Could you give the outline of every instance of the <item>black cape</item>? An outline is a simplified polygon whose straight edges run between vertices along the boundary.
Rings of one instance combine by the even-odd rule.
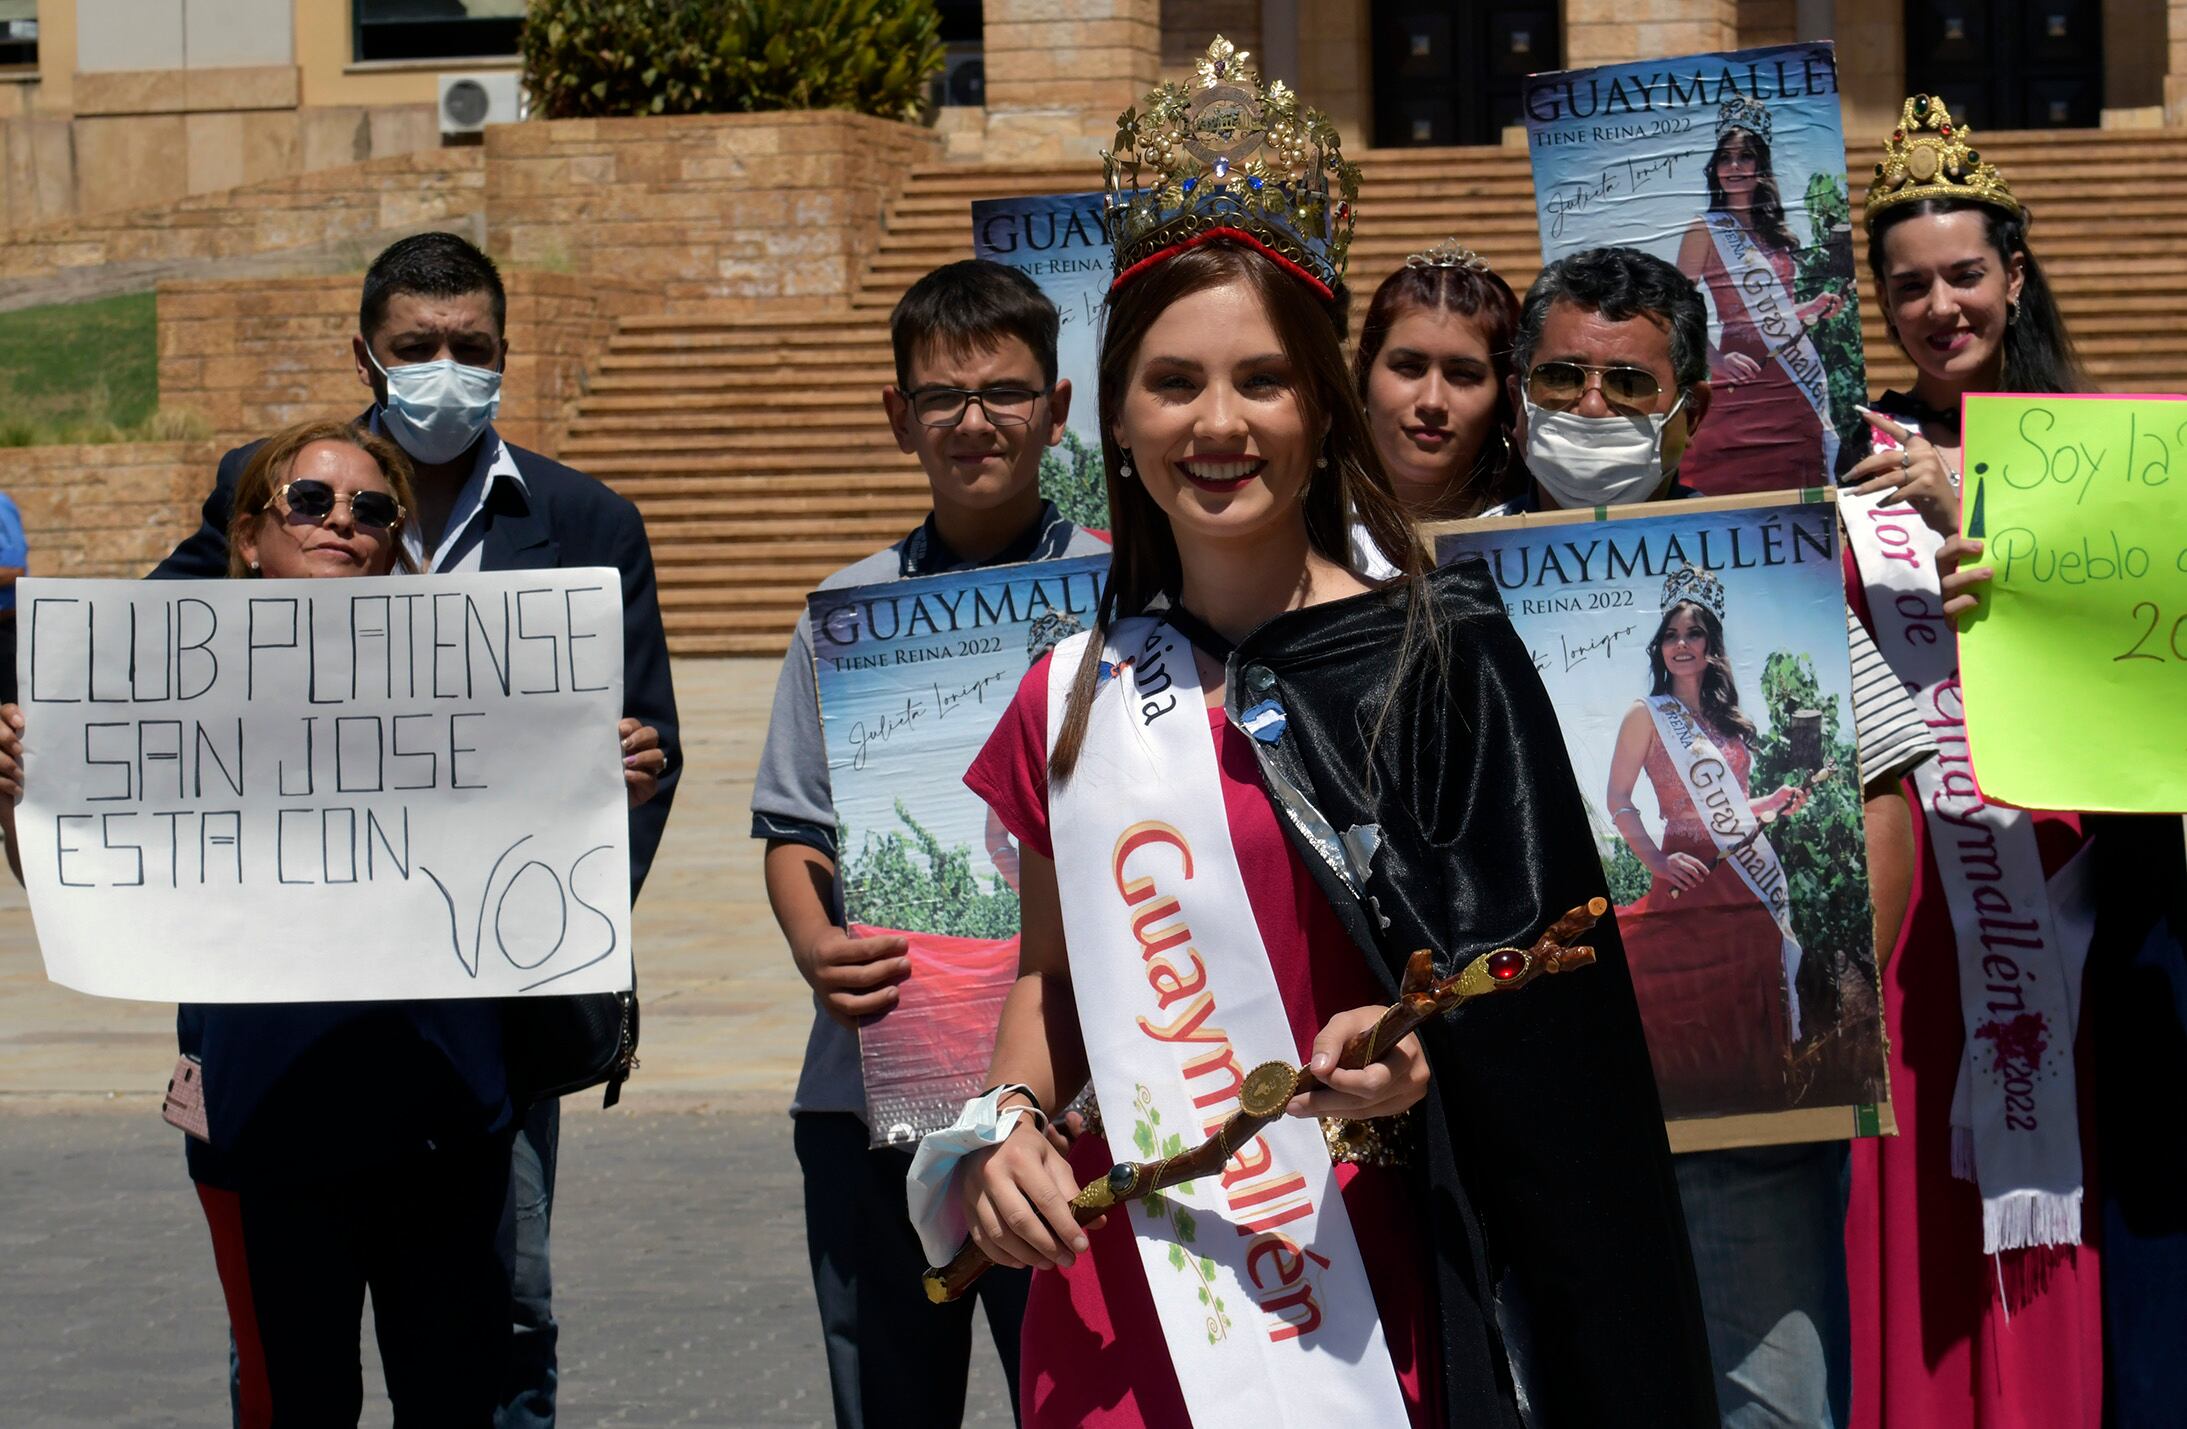
[[[1438,1297],[1445,1415],[1450,1426],[1710,1426],[1718,1421],[1701,1307],[1657,1093],[1614,914],[1592,932],[1597,965],[1470,1005],[1422,1030],[1433,1070],[1422,1176],[1422,1260]],[[1444,974],[1496,946],[1527,946],[1564,911],[1606,891],[1603,871],[1551,704],[1481,561],[1438,569],[1427,579],[1444,673],[1428,648],[1399,669],[1408,609],[1404,586],[1282,614],[1254,630],[1228,658],[1230,718],[1274,700],[1286,719],[1279,738],[1257,746],[1282,825],[1393,1000],[1408,953],[1428,946]],[[1382,837],[1355,892],[1316,826],[1338,834],[1373,824]],[[1511,1375],[1515,1356],[1530,1408],[1522,1422]]]

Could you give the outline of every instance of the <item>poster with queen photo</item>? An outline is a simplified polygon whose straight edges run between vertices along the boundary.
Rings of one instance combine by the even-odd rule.
[[[911,971],[892,1010],[861,1025],[859,1039],[872,1145],[907,1145],[950,1123],[984,1084],[1001,1005],[1018,969],[1018,859],[1015,841],[962,780],[1032,665],[1064,638],[1092,626],[1109,559],[1096,556],[976,569],[813,593],[808,600],[823,737],[838,828],[839,871],[849,928],[856,937],[895,933],[908,937]]]
[[[1525,83],[1526,122],[1544,256],[1549,261],[1601,245],[1639,248],[1674,264],[1699,286],[1708,308],[1708,373],[1712,403],[1680,468],[1686,481],[1710,495],[1805,487],[1830,483],[1869,450],[1865,423],[1853,409],[1867,397],[1845,152],[1834,52],[1829,43],[1806,43],[1537,74]]]
[[[1445,523],[1429,528],[1438,560],[1485,559],[1555,708],[1602,857],[1675,1150],[1876,1134],[1891,1127],[1851,698],[1851,676],[1835,502],[1789,493],[1612,507],[1607,520],[1585,511]]]

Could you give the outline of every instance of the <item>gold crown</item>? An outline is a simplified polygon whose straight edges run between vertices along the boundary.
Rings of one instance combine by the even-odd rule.
[[[2022,209],[1996,165],[1982,161],[1978,150],[1970,147],[1970,131],[1954,124],[1944,101],[1921,93],[1905,99],[1900,124],[1885,144],[1883,161],[1877,163],[1865,203],[1864,223],[1872,227],[1878,214],[1894,205],[1926,198],[1957,198],[1988,204],[2018,215]]]
[[[1118,117],[1114,150],[1104,151],[1106,216],[1114,252],[1114,287],[1173,252],[1223,235],[1247,242],[1329,295],[1342,280],[1351,244],[1360,171],[1341,157],[1339,134],[1320,112],[1303,106],[1281,80],[1262,85],[1248,54],[1218,35],[1195,66],[1196,89],[1165,83]]]

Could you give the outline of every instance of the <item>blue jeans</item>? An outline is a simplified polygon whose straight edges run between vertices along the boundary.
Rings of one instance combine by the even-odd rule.
[[[514,1329],[504,1394],[494,1419],[495,1429],[551,1429],[555,1422],[558,1328],[553,1314],[549,1237],[559,1142],[559,1100],[550,1098],[533,1104],[523,1121],[514,1142],[508,1200],[503,1223],[504,1258],[509,1270]]]
[[[1674,1157],[1706,1322],[1725,1429],[1843,1429],[1850,1419],[1850,1322],[1843,1233],[1849,1185],[1849,1143],[1833,1142],[1687,1153]]]

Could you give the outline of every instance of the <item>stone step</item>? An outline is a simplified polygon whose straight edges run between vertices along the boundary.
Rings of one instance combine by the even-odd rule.
[[[805,472],[814,480],[862,480],[874,472],[917,471],[913,459],[891,450],[885,455],[877,452],[869,459],[841,451],[720,452],[709,447],[672,452],[599,452],[584,458],[585,470],[604,479],[612,475],[654,476],[667,473],[707,475],[728,486],[745,475],[786,475]]]
[[[865,418],[824,424],[809,411],[766,411],[731,414],[714,407],[664,412],[607,412],[578,417],[567,426],[568,438],[635,434],[682,434],[714,431],[726,436],[742,436],[755,433],[804,433],[809,444],[816,432],[826,429],[831,441],[870,439],[893,447],[893,440],[879,422],[881,406],[877,401],[865,409],[873,419],[871,432]]]
[[[689,366],[665,365],[636,372],[603,373],[591,382],[593,391],[603,393],[643,393],[659,391],[668,382],[688,393],[731,390],[752,390],[756,385],[751,374],[693,364]],[[848,370],[803,364],[769,373],[768,384],[795,384],[835,392],[840,400],[854,401],[859,405],[878,399],[879,389],[894,380],[893,368],[872,366]]]

